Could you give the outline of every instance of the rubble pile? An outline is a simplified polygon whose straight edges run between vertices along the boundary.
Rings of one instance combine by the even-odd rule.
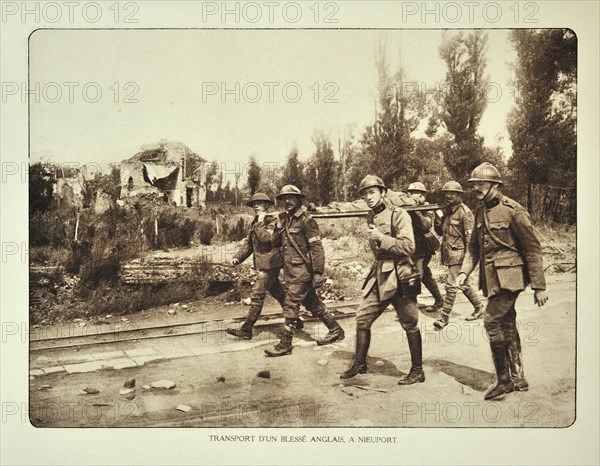
[[[227,264],[205,262],[197,258],[175,258],[166,255],[164,256],[151,256],[133,260],[122,266],[120,279],[123,283],[131,285],[154,284],[160,284],[174,281],[230,282],[251,281],[255,274],[249,267],[233,267]]]

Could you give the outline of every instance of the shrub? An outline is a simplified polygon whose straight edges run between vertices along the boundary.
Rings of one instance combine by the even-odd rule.
[[[213,223],[210,221],[201,221],[199,231],[201,244],[210,245],[213,238],[215,234]]]

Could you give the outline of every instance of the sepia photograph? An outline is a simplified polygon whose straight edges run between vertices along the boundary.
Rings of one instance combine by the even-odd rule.
[[[1,465],[405,465],[597,465],[600,461],[600,387],[598,263],[600,147],[600,0],[422,1],[202,1],[196,0],[0,1],[0,419]]]
[[[27,90],[15,86],[15,97],[28,93],[30,130],[29,199],[30,421],[40,427],[569,427],[576,416],[577,39],[569,28],[545,29],[299,30],[36,30],[29,37],[29,79]]]

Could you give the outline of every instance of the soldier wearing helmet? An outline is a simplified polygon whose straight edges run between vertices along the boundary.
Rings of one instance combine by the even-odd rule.
[[[448,267],[448,271],[445,285],[446,293],[440,318],[433,325],[440,330],[448,325],[450,315],[459,289],[455,284],[456,278],[460,271],[466,248],[469,242],[474,223],[472,211],[462,202],[463,188],[457,181],[448,181],[442,188],[447,205],[441,218],[436,218],[435,228],[437,233],[442,236],[441,256],[442,264]],[[469,321],[479,319],[483,314],[483,306],[473,285],[468,280],[461,289],[474,308],[473,313],[465,319]]]
[[[534,291],[534,303],[542,307],[547,301],[546,287],[541,246],[534,232],[529,214],[519,203],[503,195],[499,189],[502,183],[498,170],[491,164],[486,162],[476,167],[468,181],[481,203],[475,212],[475,229],[468,246],[461,270],[456,280],[457,286],[463,286],[478,263],[480,267],[480,286],[488,300],[484,315],[484,325],[488,336],[497,377],[497,384],[485,394],[485,399],[494,399],[513,391],[526,391],[528,387],[523,368],[520,337],[517,329],[515,303],[520,293],[529,284]]]
[[[430,292],[434,298],[434,304],[425,309],[431,312],[441,309],[444,301],[436,281],[429,266],[430,261],[440,245],[438,240],[431,230],[434,224],[435,213],[432,211],[415,211],[410,213],[411,219],[413,223],[413,230],[415,241],[415,253],[413,258],[421,275],[422,282]],[[428,205],[425,196],[428,192],[422,182],[413,182],[408,186],[407,191],[415,200],[418,205]]]
[[[253,337],[253,327],[261,314],[265,297],[268,291],[283,307],[284,297],[284,291],[278,277],[282,264],[281,250],[272,246],[272,235],[276,221],[275,216],[268,211],[274,203],[265,193],[255,193],[246,204],[253,209],[255,213],[248,235],[243,241],[231,262],[233,266],[241,263],[253,254],[254,269],[256,270],[256,279],[252,290],[250,307],[245,321],[240,328],[226,328],[226,332],[231,335],[248,340]]]
[[[387,202],[385,196],[387,189],[380,177],[369,175],[364,178],[360,184],[359,191],[371,210],[367,219],[370,230],[369,244],[375,259],[363,286],[363,299],[357,311],[356,324],[356,347],[353,364],[339,377],[345,379],[367,372],[367,355],[371,339],[371,326],[387,307],[390,303],[394,306],[399,320],[407,335],[411,359],[411,368],[409,373],[398,382],[401,386],[425,381],[422,363],[422,342],[418,322],[417,296],[420,291],[420,278],[419,273],[411,258],[415,251],[415,245],[411,218],[406,211]]]
[[[282,307],[285,320],[280,341],[274,348],[265,350],[266,354],[273,357],[286,355],[292,352],[293,332],[298,328],[300,304],[304,306],[314,316],[319,318],[329,330],[325,337],[317,341],[317,345],[326,345],[345,338],[344,331],[323,303],[316,291],[324,282],[325,257],[317,222],[306,213],[306,209],[302,205],[305,195],[294,185],[285,185],[276,197],[282,202],[285,211],[279,214],[273,234],[273,244],[278,247],[282,247],[283,261],[283,282],[285,290],[285,296]]]

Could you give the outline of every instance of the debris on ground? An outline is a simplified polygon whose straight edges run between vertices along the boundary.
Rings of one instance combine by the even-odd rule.
[[[142,386],[144,387],[141,387],[145,390],[147,390],[151,388],[150,385],[146,385],[148,384]]]
[[[134,388],[135,386],[135,379],[131,379],[124,382],[123,387],[128,388]]]
[[[317,361],[317,365],[318,364],[322,366],[326,366],[328,364],[328,360],[326,359],[321,359]]]
[[[136,390],[132,388],[124,388],[119,391],[120,396],[121,395],[128,395],[134,392]]]
[[[176,407],[176,410],[184,412],[188,412],[192,409],[190,406],[181,404]]]
[[[47,385],[45,384],[41,386],[37,389],[40,391],[45,391],[52,388],[50,385]]]
[[[245,305],[249,306],[251,303],[251,298],[246,298],[242,300],[242,303]]]
[[[172,309],[170,309],[166,312],[170,315],[175,315],[177,313],[176,310]]]
[[[220,375],[222,376],[217,377],[216,380],[218,382],[222,382],[222,383],[226,381],[224,380],[226,380],[224,376]]]
[[[384,393],[388,393],[388,391],[386,390],[372,387],[360,385],[352,385],[352,386],[363,390],[370,391],[368,390]]]
[[[270,371],[266,370],[262,370],[264,371],[260,371],[257,373],[257,377],[264,378],[271,378]]]
[[[375,363],[375,366],[379,367],[383,367],[385,364],[385,362],[381,360],[377,360]]]
[[[168,380],[164,379],[160,379],[162,380],[155,381],[151,383],[151,387],[153,388],[160,389],[171,389],[175,387],[177,387],[176,386],[175,382]]]
[[[98,394],[100,393],[98,389],[90,387],[83,388],[85,389],[80,390],[80,394],[85,395],[91,395]]]

